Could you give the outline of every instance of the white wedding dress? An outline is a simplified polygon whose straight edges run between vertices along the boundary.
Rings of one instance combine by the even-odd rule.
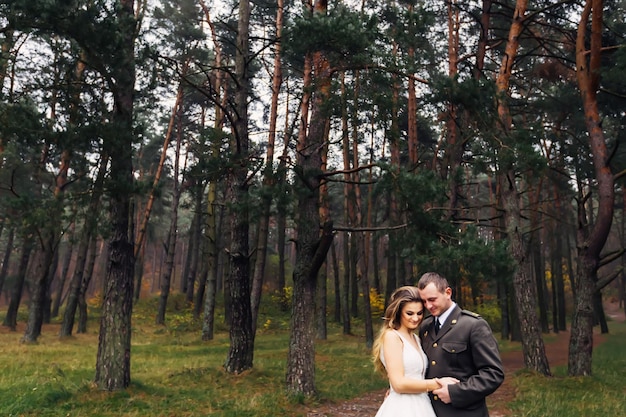
[[[384,400],[375,417],[436,417],[429,397],[427,393],[412,394],[403,394],[395,392],[390,386],[389,393]],[[417,350],[414,345],[404,338],[397,330],[396,332],[403,342],[403,360],[405,376],[414,379],[423,380],[426,370],[427,362],[427,358],[421,347],[420,339],[414,334],[412,335],[415,339],[419,348]],[[381,358],[382,362],[386,367],[383,349],[381,348]]]

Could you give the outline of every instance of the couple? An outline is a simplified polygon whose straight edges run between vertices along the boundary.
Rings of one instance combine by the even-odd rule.
[[[396,289],[392,295],[384,317],[385,322],[373,347],[373,358],[376,369],[387,374],[390,384],[390,389],[375,417],[489,417],[485,397],[493,392],[503,383],[504,373],[496,341],[487,322],[474,313],[460,309],[452,299],[452,291],[446,279],[437,273],[429,272],[421,277],[416,287],[406,286]],[[432,315],[422,322],[426,308]],[[412,332],[419,330],[419,337]]]

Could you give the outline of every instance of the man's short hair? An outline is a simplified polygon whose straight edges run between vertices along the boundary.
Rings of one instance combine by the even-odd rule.
[[[418,289],[423,290],[427,286],[432,283],[433,283],[439,292],[443,293],[449,286],[447,279],[441,275],[435,272],[427,272],[421,276],[417,284]]]

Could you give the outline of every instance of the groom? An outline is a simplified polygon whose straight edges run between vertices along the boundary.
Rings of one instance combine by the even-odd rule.
[[[430,271],[421,277],[417,286],[425,307],[432,315],[423,321],[419,333],[423,348],[429,360],[429,365],[426,378],[437,378],[446,376],[459,378],[460,383],[452,385],[445,385],[431,393],[431,400],[437,417],[489,417],[485,398],[497,389],[503,382],[504,374],[497,343],[487,322],[477,314],[462,309],[451,299],[452,291],[445,277]]]

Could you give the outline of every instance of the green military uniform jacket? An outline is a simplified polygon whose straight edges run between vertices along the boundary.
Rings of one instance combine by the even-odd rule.
[[[435,336],[433,316],[426,318],[420,327],[420,338],[429,363],[426,378],[432,378],[449,376],[461,380],[459,384],[449,386],[451,404],[445,404],[431,393],[431,399],[437,417],[489,417],[485,398],[497,389],[505,378],[497,343],[487,322],[478,315],[455,306],[437,334]]]

